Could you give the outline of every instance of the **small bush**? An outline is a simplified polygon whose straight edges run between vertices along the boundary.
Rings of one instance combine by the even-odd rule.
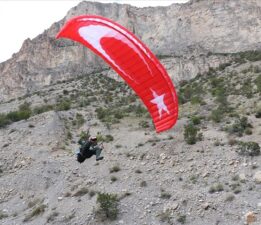
[[[85,120],[83,115],[79,113],[77,113],[76,116],[76,123],[77,127],[80,127],[84,124]]]
[[[72,133],[69,131],[68,130],[66,135],[67,139],[71,140],[72,138]]]
[[[47,223],[49,223],[55,220],[55,218],[60,214],[57,212],[52,212],[47,218]]]
[[[220,123],[221,121],[224,117],[224,113],[219,109],[215,109],[211,112],[210,119],[216,123]]]
[[[9,124],[10,124],[10,120],[7,118],[6,114],[0,114],[0,128],[3,128]]]
[[[114,139],[112,135],[107,135],[106,134],[105,139],[104,141],[107,142],[112,142]]]
[[[16,122],[24,119],[28,119],[31,115],[31,112],[29,111],[13,111],[15,112],[11,112],[7,114],[7,118],[13,122]]]
[[[258,143],[254,142],[238,142],[239,147],[238,149],[238,153],[239,155],[248,156],[256,156],[260,155],[260,147]]]
[[[149,128],[149,122],[147,121],[140,121],[139,124],[140,127],[143,128]]]
[[[118,200],[117,195],[105,193],[98,193],[97,202],[99,204],[99,208],[97,211],[97,215],[101,216],[102,219],[108,219],[113,220],[117,219],[118,213],[119,212],[118,207]]]
[[[219,183],[218,183],[214,184],[214,185],[210,187],[209,192],[210,193],[220,192],[224,190],[223,185]]]
[[[171,198],[171,194],[168,193],[164,191],[161,191],[161,193],[160,198],[165,199],[170,199]]]
[[[120,167],[116,165],[111,168],[110,169],[110,173],[120,172],[118,171],[120,171]]]
[[[80,140],[84,140],[89,139],[90,135],[90,134],[89,130],[85,131],[81,131],[80,136]]]
[[[40,114],[45,112],[50,111],[54,109],[54,106],[52,105],[44,105],[42,106],[36,107],[33,109],[33,113],[36,114]]]
[[[19,106],[19,110],[17,111],[15,111],[9,112],[6,116],[7,119],[13,122],[16,122],[22,120],[27,119],[31,116],[32,112],[30,108],[30,104],[26,102],[25,103]]]
[[[261,74],[259,74],[254,83],[256,84],[258,92],[259,92],[260,95],[261,93]]]
[[[190,178],[190,180],[193,184],[197,183],[198,177],[197,175],[193,175],[191,176],[190,176],[189,180]]]
[[[229,185],[235,194],[236,194],[240,192],[241,192],[241,190],[240,186],[241,186],[239,182],[237,181],[238,182],[233,182],[233,183]]]
[[[191,119],[191,122],[195,125],[199,125],[201,122],[201,118],[197,116],[193,116]]]
[[[237,144],[237,140],[233,138],[231,138],[228,140],[228,144],[231,146],[235,146],[233,145]]]
[[[199,140],[201,139],[201,135],[199,133],[198,135],[199,128],[198,128],[191,123],[190,123],[186,125],[184,131],[184,138],[187,144],[193,145],[194,144]]]
[[[139,169],[138,169],[134,171],[136,172],[134,173],[140,174],[143,172]]]
[[[69,100],[64,100],[62,101],[56,105],[56,110],[59,111],[66,111],[70,109],[71,107],[71,101]]]
[[[142,181],[140,184],[140,187],[147,187],[147,182],[146,181]]]
[[[261,118],[261,108],[260,108],[256,111],[255,116],[257,118]],[[1,119],[1,115],[0,117]],[[0,126],[1,128],[1,124]]]
[[[171,217],[172,219],[171,214],[171,210],[167,210],[165,211],[164,211],[158,215],[161,222],[168,222],[166,223],[171,224]]]
[[[186,215],[179,215],[177,219],[178,222],[182,224],[185,224],[186,222]]]
[[[117,177],[113,176],[111,176],[111,181],[114,182],[118,180]]]
[[[1,210],[0,211],[0,220],[5,218],[9,216],[4,212]]]
[[[63,92],[64,95],[68,95],[69,93],[69,91],[64,89]]]
[[[47,205],[41,204],[39,205],[34,208],[33,208],[32,212],[25,217],[24,222],[26,222],[32,219],[32,218],[37,216],[43,213],[44,213],[46,206]]]
[[[246,51],[244,52],[237,53],[233,54],[235,55],[235,60],[240,62],[241,62],[241,63],[246,61],[244,60],[247,60],[252,61],[252,62],[261,60],[261,51]]]
[[[90,190],[89,193],[90,198],[92,198],[96,193],[94,190]]]
[[[201,104],[203,103],[203,98],[200,96],[193,96],[191,99],[191,103],[192,105]]]
[[[230,134],[234,134],[240,137],[247,131],[248,135],[250,132],[250,128],[251,130],[252,126],[248,121],[247,117],[242,117],[238,119],[237,119],[232,126],[228,127],[227,129]]]

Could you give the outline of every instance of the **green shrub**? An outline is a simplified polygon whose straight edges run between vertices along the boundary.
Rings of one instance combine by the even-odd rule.
[[[111,176],[111,178],[110,178],[112,182],[116,182],[118,180],[116,176]]]
[[[49,111],[54,110],[54,106],[52,105],[42,105],[44,106],[39,106],[34,108],[33,111],[34,114],[39,114]]]
[[[71,101],[69,100],[63,99],[65,100],[60,101],[62,102],[57,103],[56,108],[57,111],[66,111],[70,109],[71,107]]]
[[[79,113],[77,113],[76,116],[76,123],[77,127],[79,127],[83,125],[85,121],[85,120],[83,115]]]
[[[147,182],[145,181],[141,181],[140,183],[140,187],[147,187]]]
[[[140,121],[139,124],[140,127],[143,128],[149,128],[149,122],[147,121]]]
[[[235,194],[239,194],[237,193],[241,192],[241,186],[239,182],[235,182],[233,183],[232,183],[229,185]]]
[[[213,89],[213,90],[217,91],[216,90],[220,91],[220,89],[222,89],[224,85],[224,78],[215,77],[211,77],[210,80],[210,84]]]
[[[227,67],[231,65],[231,62],[227,62],[229,63],[224,63],[219,65],[218,69],[221,71],[225,69]]]
[[[23,104],[19,105],[19,111],[31,111],[30,104],[31,103],[25,102]]]
[[[110,169],[110,173],[120,172],[118,171],[120,171],[120,167],[117,165],[116,165],[111,168]]]
[[[89,139],[90,135],[89,131],[85,132],[86,131],[81,131],[80,136],[80,140],[84,140]],[[98,138],[98,137],[97,136],[97,138]]]
[[[99,133],[97,136],[98,143],[99,142],[107,142],[105,143],[112,142],[114,140],[113,136],[109,134],[110,135],[106,135],[104,136]]]
[[[192,104],[200,104],[202,101],[201,94],[202,96],[203,92],[204,91],[200,90],[200,85],[197,83],[192,83],[194,84],[190,84],[182,86],[179,90],[178,96],[180,105],[181,104],[184,104],[190,101],[191,101]]]
[[[8,214],[7,214],[1,210],[0,211],[0,220],[5,218],[8,217]]]
[[[197,175],[193,175],[191,176],[190,176],[189,180],[190,178],[190,180],[193,184],[197,183],[198,177]]]
[[[122,119],[124,117],[124,113],[121,111],[119,110],[114,113],[114,117],[117,119]]]
[[[235,134],[240,137],[247,131],[248,135],[250,133],[249,131],[252,126],[248,121],[248,118],[246,117],[242,117],[240,118],[239,118],[235,121],[233,125],[227,128],[227,129],[230,134]]]
[[[140,174],[143,172],[139,169],[137,169],[136,168],[135,173]]]
[[[194,144],[199,140],[200,140],[200,134],[198,134],[199,128],[198,128],[191,123],[190,123],[186,125],[184,131],[184,138],[187,144],[193,145]]]
[[[8,119],[13,122],[16,122],[21,120],[28,119],[31,115],[32,113],[30,108],[30,104],[26,102],[24,103],[23,104],[19,106],[19,110],[18,111],[14,111],[10,112],[6,115],[7,119]]]
[[[254,83],[256,84],[258,92],[259,92],[260,95],[261,93],[261,75],[260,73],[256,79],[255,79]]]
[[[258,143],[254,142],[238,142],[239,147],[238,150],[238,154],[246,156],[256,156],[260,155],[260,147]]]
[[[191,99],[191,104],[195,105],[198,104],[202,104],[203,102],[203,100],[201,96],[193,96]]]
[[[92,198],[96,193],[94,190],[90,190],[89,193],[90,198]]]
[[[220,192],[224,190],[223,185],[220,183],[216,183],[210,187],[209,192],[210,193]]]
[[[29,214],[25,217],[24,222],[26,222],[32,219],[32,218],[37,216],[43,213],[44,213],[46,206],[47,205],[41,204],[39,205],[34,208],[33,209],[30,214]]]
[[[111,123],[115,123],[119,122],[119,119],[123,118],[124,114],[120,109],[106,108],[98,107],[95,111],[97,114],[98,119],[103,122]]]
[[[220,123],[223,118],[224,118],[224,114],[222,110],[218,108],[219,109],[215,109],[211,112],[210,119],[216,123]]]
[[[201,122],[201,118],[198,116],[192,116],[191,118],[191,122],[195,125],[199,125]]]
[[[103,218],[113,220],[117,219],[118,213],[119,212],[118,207],[118,200],[117,195],[113,194],[103,193],[98,193],[97,202],[99,205],[99,209],[97,210],[97,214],[101,216]]]
[[[71,140],[72,138],[72,133],[68,130],[66,135],[67,139]]]
[[[47,218],[47,223],[49,223],[55,220],[55,218],[60,214],[57,212],[52,212]]]
[[[167,210],[162,212],[158,215],[161,222],[167,222],[168,224],[172,224],[171,221],[172,216],[171,215],[171,210]]]
[[[64,89],[63,92],[64,95],[68,95],[69,93],[69,91]]]
[[[250,78],[246,79],[248,80],[245,80],[243,84],[241,89],[242,93],[242,95],[246,96],[248,98],[252,98],[253,96],[253,86]]]
[[[252,133],[253,133],[251,128],[246,128],[245,130],[245,134],[248,135],[252,135]]]
[[[31,111],[27,110],[29,111],[16,111],[10,112],[7,114],[7,118],[13,122],[16,122],[21,120],[28,119],[31,115]]]
[[[114,139],[112,135],[107,135],[106,134],[105,139],[104,141],[107,142],[112,142]]]
[[[186,215],[179,215],[177,219],[178,222],[182,224],[185,224],[186,222]]]
[[[7,117],[6,114],[0,114],[0,128],[2,128],[8,125],[9,123],[10,125],[10,121]]]
[[[171,194],[166,192],[162,190],[161,193],[160,198],[165,199],[170,199],[171,198]]]
[[[141,117],[145,115],[147,115],[147,113],[148,113],[146,108],[141,105],[136,105],[138,106],[134,105],[136,106],[131,106],[132,109],[136,115],[136,116]]]
[[[250,61],[252,61],[252,62],[261,60],[261,51],[244,51],[246,52],[242,52],[238,53],[241,58],[244,58]]]
[[[261,118],[261,108],[260,108],[256,111],[255,116],[257,118]],[[1,115],[0,117],[1,119]]]

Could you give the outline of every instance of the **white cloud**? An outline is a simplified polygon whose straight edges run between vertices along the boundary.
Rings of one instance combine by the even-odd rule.
[[[33,38],[42,33],[44,30],[49,28],[53,23],[58,21],[62,19],[70,9],[78,4],[81,0],[51,0],[39,1],[27,0],[20,0],[15,1],[0,1],[0,27],[1,31],[0,42],[0,62],[4,61],[10,58],[12,54],[18,52],[21,47],[24,40],[28,38]],[[180,3],[188,1],[186,0],[113,0],[101,0],[98,2],[114,2],[133,5],[141,7],[148,6],[169,5],[175,2]]]

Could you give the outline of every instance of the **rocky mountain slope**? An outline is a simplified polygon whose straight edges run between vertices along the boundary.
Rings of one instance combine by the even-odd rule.
[[[219,225],[261,225],[261,158],[260,154],[261,138],[261,101],[260,1],[226,0],[194,0],[184,4],[174,4],[170,7],[138,8],[125,5],[83,2],[69,11],[65,18],[54,24],[42,34],[32,40],[26,40],[20,51],[9,60],[0,65],[0,223],[4,225],[20,224],[41,225],[49,224],[60,225],[112,224],[141,225],[183,224],[196,225],[214,224]],[[172,130],[156,135],[150,117],[140,101],[122,80],[100,60],[82,46],[66,40],[54,40],[56,34],[65,21],[76,15],[89,13],[106,16],[117,21],[131,30],[157,54],[177,86],[180,106],[178,123]],[[79,138],[90,128],[91,135],[97,135],[104,145],[104,160],[97,162],[92,158],[79,165],[75,158]]]
[[[231,53],[243,51],[260,49],[261,29],[261,4],[259,0],[251,0],[247,1],[241,0],[209,0],[199,0],[181,4],[174,4],[168,7],[153,7],[139,8],[128,5],[94,3],[90,2],[83,2],[71,9],[61,21],[55,23],[42,34],[31,40],[26,40],[18,53],[14,54],[12,58],[0,64],[0,100],[6,100],[35,91],[46,85],[78,76],[101,70],[108,67],[102,61],[85,48],[76,43],[65,40],[56,40],[55,36],[64,23],[73,16],[84,14],[93,14],[105,16],[116,21],[129,29],[141,39],[159,58],[169,56],[166,67],[176,69],[168,71],[174,81],[193,78],[199,73],[205,72],[211,67],[215,67],[229,60],[224,54],[213,55],[217,53]]]
[[[261,61],[260,52],[248,52],[230,56],[231,61],[196,77],[188,82],[182,81],[179,88],[180,114],[177,125],[167,132],[156,134],[146,111],[131,90],[123,83],[107,77],[108,70],[47,86],[38,92],[0,104],[0,215],[0,220],[2,225],[21,224],[53,224],[57,225],[112,224],[140,225],[178,224],[203,225],[207,224],[232,225],[244,224],[259,225],[261,221],[261,197],[260,193],[261,175],[260,137],[261,133]],[[74,154],[78,147],[77,142],[82,131],[86,131],[89,127],[92,135],[97,134],[104,143],[104,160],[97,163],[93,157],[82,164],[77,164]]]

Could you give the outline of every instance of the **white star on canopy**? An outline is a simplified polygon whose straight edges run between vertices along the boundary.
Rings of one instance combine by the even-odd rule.
[[[167,107],[164,102],[164,98],[165,94],[159,95],[153,90],[151,89],[154,99],[153,99],[149,102],[153,102],[152,103],[157,105],[158,111],[160,116],[160,120],[162,116],[162,111],[164,111],[168,113],[169,115],[169,112],[167,108]]]

